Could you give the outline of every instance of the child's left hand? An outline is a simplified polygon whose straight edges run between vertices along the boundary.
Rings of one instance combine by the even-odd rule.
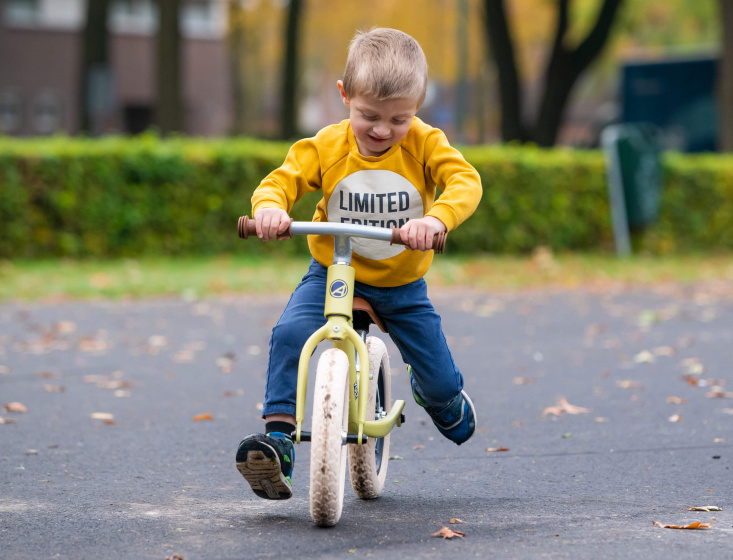
[[[426,216],[420,219],[409,220],[405,225],[400,228],[400,235],[401,239],[410,249],[415,250],[427,251],[432,249],[434,236],[438,233],[447,231],[447,228],[443,222],[436,218],[431,216]]]

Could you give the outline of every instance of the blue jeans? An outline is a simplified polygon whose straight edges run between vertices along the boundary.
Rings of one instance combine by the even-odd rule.
[[[453,359],[441,327],[441,320],[427,296],[427,286],[423,278],[403,286],[383,288],[355,282],[355,296],[367,300],[382,319],[392,340],[400,351],[402,360],[413,367],[413,377],[419,388],[420,395],[430,407],[440,407],[455,397],[463,389],[463,378]],[[296,288],[272,333],[262,416],[279,413],[295,415],[296,392],[298,363],[303,345],[311,334],[325,323],[324,311],[327,269],[313,259],[309,269]]]

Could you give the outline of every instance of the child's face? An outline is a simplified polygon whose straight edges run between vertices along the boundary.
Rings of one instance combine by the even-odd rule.
[[[344,105],[348,108],[351,127],[354,133],[360,154],[364,156],[377,156],[381,155],[404,138],[409,130],[413,118],[419,108],[417,100],[411,99],[399,99],[379,100],[371,96],[363,95],[347,96],[343,88],[343,84],[339,80],[338,85]]]

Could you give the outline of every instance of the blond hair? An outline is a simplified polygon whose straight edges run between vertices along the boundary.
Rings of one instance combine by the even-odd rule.
[[[417,100],[421,106],[426,94],[428,71],[427,60],[418,42],[406,33],[394,29],[384,28],[374,28],[365,32],[359,30],[351,42],[343,78],[344,90],[349,97],[356,95],[366,95],[373,96],[380,100],[404,98]]]

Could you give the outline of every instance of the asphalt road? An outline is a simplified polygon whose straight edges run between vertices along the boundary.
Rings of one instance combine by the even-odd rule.
[[[0,559],[134,559],[351,558],[646,558],[733,558],[733,369],[733,287],[711,284],[681,290],[496,293],[442,292],[432,294],[478,414],[479,428],[471,442],[459,447],[443,439],[409,396],[408,380],[392,343],[393,395],[407,399],[407,424],[393,432],[387,487],[379,500],[359,501],[348,486],[342,519],[334,529],[319,529],[311,523],[308,510],[308,443],[296,447],[293,499],[282,503],[257,499],[234,467],[234,453],[242,436],[262,429],[258,407],[262,402],[269,332],[288,296],[193,300],[0,305],[0,437]],[[711,529],[679,530],[655,527],[652,522],[680,525],[712,521]],[[563,396],[569,404],[587,409],[574,414],[552,410]],[[451,540],[431,536],[444,526],[466,533]],[[687,511],[693,506],[719,506],[722,512]]]

